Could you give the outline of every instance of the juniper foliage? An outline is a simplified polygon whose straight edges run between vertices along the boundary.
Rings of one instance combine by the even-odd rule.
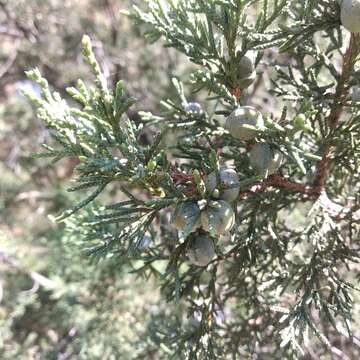
[[[83,37],[83,54],[94,75],[95,87],[89,87],[79,80],[77,87],[67,89],[77,106],[52,92],[36,68],[27,75],[42,88],[42,99],[27,94],[38,108],[38,115],[46,124],[56,145],[48,143],[41,155],[57,161],[65,157],[78,157],[75,184],[69,191],[88,193],[81,202],[57,217],[58,221],[75,223],[79,212],[108,190],[121,192],[126,197],[123,201],[91,207],[87,221],[80,217],[76,231],[81,232],[77,241],[93,259],[115,257],[120,264],[128,264],[138,276],[158,278],[165,300],[179,305],[178,312],[154,319],[151,329],[152,339],[168,358],[209,359],[238,359],[255,352],[264,357],[294,359],[307,351],[318,338],[331,351],[332,347],[325,335],[331,327],[344,336],[352,337],[352,294],[356,289],[355,272],[359,261],[360,209],[360,103],[350,95],[352,87],[358,87],[360,42],[359,35],[349,33],[340,25],[340,9],[337,1],[237,0],[148,1],[148,12],[135,8],[130,17],[145,30],[145,34],[152,42],[163,38],[165,45],[184,53],[198,68],[189,78],[194,93],[208,94],[200,112],[186,110],[190,100],[181,81],[173,78],[178,98],[165,99],[158,114],[142,111],[140,124],[130,121],[126,113],[136,100],[127,95],[123,81],[111,90],[93,53],[89,37]],[[202,208],[218,195],[207,192],[205,176],[215,171],[218,181],[220,168],[230,164],[234,166],[239,177],[239,196],[233,207],[237,223],[226,236],[214,240],[217,254],[207,267],[190,266],[186,256],[198,218],[193,219],[180,231],[176,231],[171,219],[177,216],[176,205],[193,200]],[[255,140],[247,142],[236,140],[224,127],[224,119],[237,107],[253,103],[260,86],[277,101],[273,113],[263,111],[265,126],[259,128],[248,126],[257,135]],[[255,142],[269,143],[271,150],[281,152],[286,162],[277,173],[269,176],[258,176],[251,165],[248,154]],[[237,83],[238,62],[250,51],[256,51],[257,80],[251,90],[241,89]],[[158,132],[149,145],[142,145],[139,135],[149,127],[155,127]],[[152,238],[150,246],[143,246],[144,235]]]

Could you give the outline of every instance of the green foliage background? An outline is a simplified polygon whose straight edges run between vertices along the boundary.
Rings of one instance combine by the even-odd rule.
[[[81,230],[78,226],[91,218],[93,208],[80,213],[75,220],[67,220],[67,227],[56,225],[47,218],[47,214],[57,214],[81,200],[78,196],[65,190],[77,159],[62,160],[56,167],[47,160],[35,160],[30,156],[49,135],[35,115],[34,110],[20,94],[20,88],[26,86],[38,90],[26,78],[24,71],[37,66],[51,87],[66,97],[65,88],[75,85],[73,80],[80,78],[90,82],[90,73],[80,54],[82,34],[91,34],[96,56],[112,86],[121,78],[127,82],[127,91],[139,100],[128,116],[136,122],[139,118],[138,110],[158,112],[158,104],[162,99],[175,97],[175,91],[170,81],[171,76],[183,77],[194,67],[183,56],[158,44],[148,44],[143,38],[144,27],[133,26],[126,17],[121,17],[119,11],[133,5],[144,6],[142,1],[86,0],[0,1],[0,37],[3,41],[0,51],[0,173],[0,354],[3,359],[157,359],[182,358],[182,354],[166,347],[163,337],[179,333],[177,320],[174,316],[182,305],[160,300],[157,284],[151,279],[139,277],[131,273],[133,268],[110,257],[99,263],[91,263],[78,248]],[[358,339],[360,335],[357,295],[354,291],[354,338],[353,343],[324,324],[322,330],[330,340],[333,350],[331,356],[323,344],[305,354],[305,358],[331,359],[335,357],[355,359],[360,356]],[[245,351],[239,355],[229,354],[228,358],[249,358],[268,359],[295,358],[295,353],[275,353],[271,343],[279,340],[270,338],[263,341],[269,345],[257,349],[256,354],[250,355]],[[253,102],[269,111],[279,112],[281,106],[269,99],[266,89],[261,86]],[[314,29],[298,26],[282,48],[290,48]],[[294,227],[306,221],[305,215],[308,210],[305,206],[292,214],[284,213]],[[168,42],[186,53],[186,36],[179,30]],[[256,340],[251,333],[244,332],[226,340],[229,349],[238,336],[256,348]],[[113,188],[100,198],[106,202],[123,200]],[[233,102],[226,89],[215,85],[212,91]],[[149,40],[155,40],[165,31],[161,27],[147,33]],[[319,17],[316,29],[328,27],[326,21]],[[191,339],[192,327],[182,329],[182,335]],[[151,127],[143,136],[144,144],[153,135]],[[233,304],[240,317],[246,305]],[[161,276],[165,270],[161,264],[153,270]],[[276,39],[276,33],[264,47],[284,39]],[[186,54],[196,60],[196,47]],[[307,88],[294,95],[299,97],[307,95]],[[256,331],[257,318],[250,325]],[[284,95],[280,86],[276,95]],[[264,82],[269,85],[270,79],[265,76]],[[220,82],[232,81],[219,77]]]

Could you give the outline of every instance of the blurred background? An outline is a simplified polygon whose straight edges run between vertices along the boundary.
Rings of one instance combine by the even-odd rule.
[[[192,69],[190,63],[179,54],[163,47],[161,43],[150,44],[145,41],[139,28],[133,26],[125,16],[120,15],[120,10],[129,10],[133,4],[143,7],[145,1],[129,0],[0,0],[0,359],[168,359],[166,348],[158,349],[161,342],[157,325],[175,311],[163,300],[159,300],[159,291],[156,284],[146,279],[135,279],[128,269],[111,260],[98,264],[91,264],[78,248],[72,247],[76,242],[76,234],[51,221],[48,215],[56,215],[79,199],[67,190],[77,160],[72,158],[52,165],[48,159],[35,159],[30,155],[41,150],[40,145],[47,140],[48,132],[34,114],[34,110],[21,93],[23,88],[38,92],[37,87],[26,79],[25,71],[37,66],[54,89],[67,98],[65,89],[81,77],[86,83],[92,80],[90,72],[81,55],[81,39],[84,33],[90,35],[96,55],[110,82],[114,84],[124,78],[127,91],[139,100],[129,115],[136,122],[140,110],[159,112],[159,100],[172,96],[173,89],[170,79],[175,76],[185,79]],[[337,349],[346,349],[349,357],[340,352],[338,357],[324,354],[320,359],[357,359],[359,344],[353,344],[329,330],[328,335]],[[276,110],[274,103],[262,88],[254,102],[270,111]],[[265,349],[268,354],[253,359],[273,359],[270,349]],[[309,353],[308,359],[320,358]],[[355,308],[356,321],[359,313]]]
[[[65,89],[79,78],[90,81],[90,72],[81,55],[81,37],[86,33],[92,38],[95,53],[111,83],[124,79],[129,93],[139,100],[129,116],[136,120],[138,110],[154,110],[160,100],[171,93],[170,74],[182,76],[189,65],[174,52],[162,48],[161,44],[151,45],[145,43],[139,29],[133,28],[125,16],[120,15],[120,9],[128,9],[134,4],[142,7],[143,1],[91,0],[0,0],[0,359],[62,359],[73,358],[96,359],[158,359],[157,348],[149,339],[149,331],[158,314],[166,310],[157,304],[158,292],[156,285],[140,279],[134,283],[134,275],[129,275],[115,263],[108,262],[96,266],[88,263],[79,250],[66,245],[72,235],[64,231],[64,227],[49,220],[48,214],[55,215],[75,201],[73,194],[66,191],[76,160],[67,160],[52,165],[48,159],[33,159],[30,154],[41,150],[40,146],[48,137],[47,131],[35,115],[33,109],[21,93],[22,88],[39,91],[26,77],[24,72],[36,66],[48,80],[51,87],[66,97]]]

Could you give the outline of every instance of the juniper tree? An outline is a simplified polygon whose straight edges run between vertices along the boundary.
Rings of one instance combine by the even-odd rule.
[[[158,278],[164,300],[177,306],[178,310],[155,319],[151,329],[152,341],[158,344],[163,358],[214,359],[240,359],[256,352],[260,358],[298,358],[319,338],[331,352],[335,350],[325,335],[331,326],[340,334],[352,338],[352,293],[356,288],[356,267],[359,260],[360,220],[359,172],[360,158],[360,104],[356,96],[360,73],[357,63],[360,51],[360,40],[351,20],[347,24],[349,0],[342,4],[334,0],[307,1],[267,0],[186,0],[176,1],[148,1],[148,12],[135,7],[129,16],[140,26],[150,41],[164,40],[165,45],[186,55],[196,68],[189,79],[172,79],[178,97],[163,100],[156,114],[143,111],[139,122],[130,121],[126,114],[136,100],[127,94],[124,83],[120,80],[114,89],[110,88],[94,55],[89,36],[83,37],[83,55],[94,75],[94,86],[90,87],[80,80],[68,93],[78,105],[63,99],[52,90],[36,68],[27,75],[43,89],[41,99],[28,94],[38,110],[38,115],[46,124],[54,141],[46,144],[41,155],[57,161],[65,157],[76,157],[79,162],[71,191],[85,194],[83,200],[57,217],[57,221],[74,224],[78,218],[77,243],[92,259],[111,258],[130,266],[138,276]],[[110,191],[124,195],[122,200],[101,204],[101,194]],[[141,134],[150,128],[158,131],[148,146],[141,141]],[[258,103],[259,91],[276,105],[272,110]],[[87,218],[78,215],[86,206]],[[197,93],[206,100],[196,102]],[[192,93],[185,91],[190,84]]]

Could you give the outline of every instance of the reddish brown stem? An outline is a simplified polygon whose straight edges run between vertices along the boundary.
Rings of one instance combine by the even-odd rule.
[[[195,180],[192,174],[187,174],[178,170],[175,168],[173,168],[171,173],[171,177],[176,185],[183,185],[187,186],[187,189],[185,189],[185,192],[187,196],[191,196],[195,194],[197,190],[196,187]]]
[[[240,194],[241,198],[245,198],[255,193],[259,193],[265,191],[269,187],[273,187],[285,189],[303,194],[309,196],[319,196],[320,192],[319,188],[290,181],[287,180],[279,174],[272,175],[262,182],[253,186],[249,191],[243,192]]]
[[[313,195],[318,193],[318,189],[314,187],[293,182],[288,181],[281,176],[281,175],[276,174],[271,176],[266,180],[265,181],[265,186],[274,186],[305,194],[309,195]]]
[[[343,58],[343,65],[334,96],[333,104],[329,115],[327,119],[327,123],[331,129],[335,129],[337,126],[347,97],[349,92],[349,89],[347,85],[347,81],[359,54],[358,37],[356,34],[352,33],[350,39],[349,46]],[[325,187],[327,174],[329,165],[331,161],[331,144],[326,144],[324,148],[322,159],[318,162],[314,185],[314,186],[321,189],[321,192]]]
[[[238,101],[240,100],[241,95],[241,91],[240,87],[237,87],[231,91],[231,94],[235,96]]]

